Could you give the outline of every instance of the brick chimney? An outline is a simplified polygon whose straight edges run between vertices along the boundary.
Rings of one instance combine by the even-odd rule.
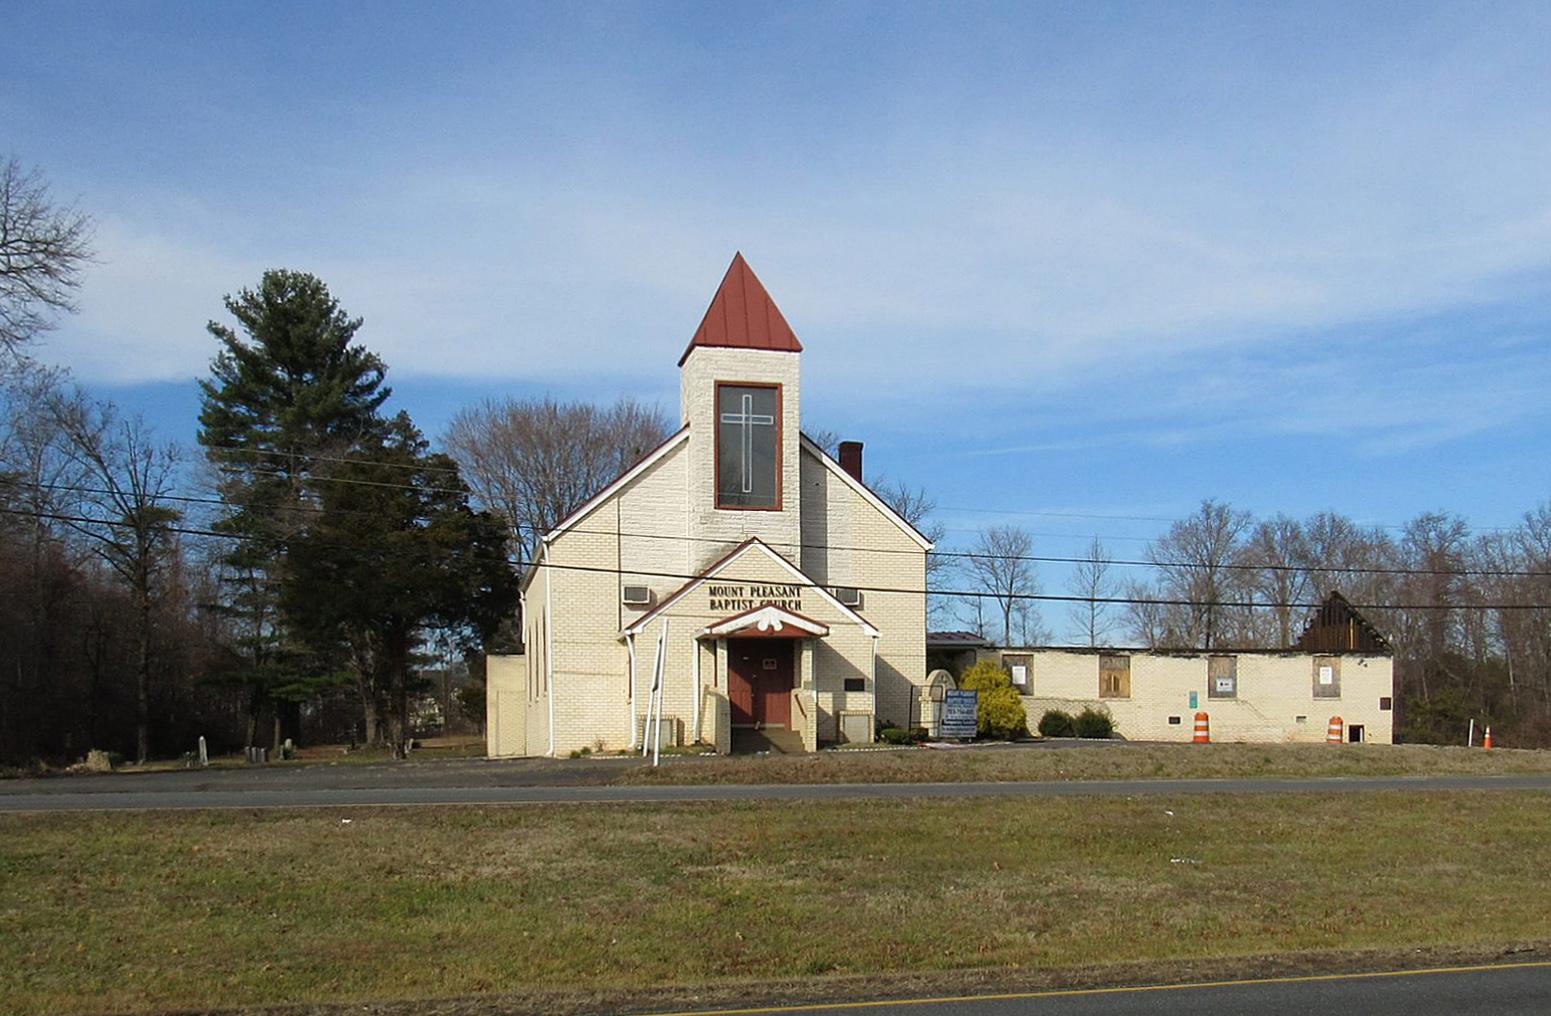
[[[859,482],[863,482],[862,476],[863,470],[863,443],[858,441],[841,441],[838,446],[838,460],[841,467],[849,474]]]

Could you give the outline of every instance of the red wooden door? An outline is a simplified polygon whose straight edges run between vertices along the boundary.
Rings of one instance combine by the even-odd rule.
[[[794,684],[794,664],[791,640],[774,638],[729,639],[728,648],[728,691],[732,723],[737,726],[762,725],[790,727],[790,693]]]
[[[730,721],[735,726],[753,726],[755,722],[755,684],[758,661],[753,659],[753,654],[741,648],[744,643],[736,639],[728,642],[728,695],[730,706]]]
[[[759,703],[757,707],[757,714],[764,725],[790,728],[791,691],[793,686],[793,672],[792,641],[785,639],[767,639],[760,658],[761,672],[758,687]]]

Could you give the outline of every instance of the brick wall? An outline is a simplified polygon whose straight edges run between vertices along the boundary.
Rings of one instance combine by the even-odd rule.
[[[1075,713],[1088,706],[1107,709],[1115,720],[1119,736],[1137,740],[1190,741],[1193,715],[1197,710],[1209,713],[1213,741],[1324,742],[1329,717],[1340,715],[1346,725],[1362,724],[1366,741],[1392,743],[1392,711],[1381,709],[1380,699],[1393,697],[1393,660],[1378,654],[1345,653],[1335,658],[1339,672],[1339,697],[1314,697],[1319,657],[1312,654],[1276,652],[1191,653],[1187,652],[1107,651],[1130,658],[1130,697],[1099,698],[1099,652],[1067,649],[985,650],[981,656],[1027,658],[1030,670],[1023,700],[1032,731],[1046,709],[1060,709]],[[1213,697],[1208,686],[1208,659],[1215,654],[1234,658],[1238,690],[1233,698]],[[1190,692],[1196,692],[1197,706],[1190,707]]]

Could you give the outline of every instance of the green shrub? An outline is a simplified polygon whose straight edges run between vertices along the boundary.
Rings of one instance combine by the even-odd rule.
[[[925,726],[916,726],[909,729],[909,740],[914,743],[922,743],[928,740],[930,734]]]
[[[1041,736],[1048,737],[1070,737],[1075,736],[1075,719],[1068,713],[1059,709],[1045,711],[1038,723],[1038,731]]]
[[[879,732],[879,738],[887,744],[902,745],[911,743],[910,733],[903,728],[891,726],[882,728]]]
[[[1087,707],[1074,719],[1074,728],[1077,736],[1081,738],[1106,739],[1111,737],[1114,731],[1114,720],[1108,713]]]
[[[958,681],[959,688],[978,691],[977,728],[979,736],[1001,739],[1010,739],[1027,735],[1027,716],[1018,691],[1012,686],[1010,674],[993,660],[981,660],[967,669]]]

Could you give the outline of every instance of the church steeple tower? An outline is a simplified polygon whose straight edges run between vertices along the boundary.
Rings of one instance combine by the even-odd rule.
[[[699,529],[708,536],[736,540],[755,535],[781,548],[795,548],[800,542],[800,341],[740,252],[731,263],[704,316],[680,359],[682,420],[690,429],[691,513]]]

